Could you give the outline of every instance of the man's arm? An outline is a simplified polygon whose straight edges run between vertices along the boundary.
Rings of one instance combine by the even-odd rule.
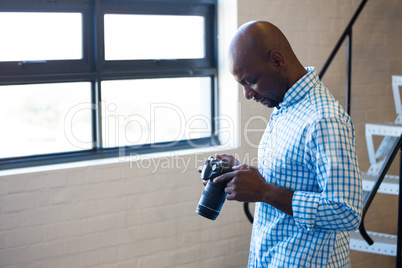
[[[359,227],[362,208],[362,189],[360,173],[357,160],[356,153],[353,127],[350,121],[337,118],[325,118],[312,125],[307,136],[305,146],[306,153],[305,158],[306,164],[313,166],[320,192],[296,191],[293,196],[293,217],[298,225],[308,230],[322,229],[326,230],[343,231],[351,231]]]

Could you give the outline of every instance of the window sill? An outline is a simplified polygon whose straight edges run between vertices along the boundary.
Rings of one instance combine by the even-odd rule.
[[[184,157],[196,154],[209,154],[213,155],[217,152],[227,151],[230,150],[235,149],[235,147],[221,146],[210,146],[208,147],[187,149],[154,153],[136,155],[134,156],[127,156],[107,158],[91,160],[88,160],[58,164],[44,165],[31,167],[10,169],[0,171],[0,177],[4,176],[8,176],[53,171],[71,169],[81,168],[86,167],[93,167],[107,165],[118,164],[131,163],[139,161],[146,159],[151,159],[169,157],[177,157],[179,156]]]

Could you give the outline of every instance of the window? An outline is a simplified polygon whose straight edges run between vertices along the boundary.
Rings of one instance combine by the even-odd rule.
[[[0,3],[0,34],[2,38],[0,45],[0,123],[2,127],[0,134],[0,169],[66,162],[176,149],[181,149],[218,143],[214,120],[217,71],[216,60],[216,0],[63,0],[49,1],[31,0],[19,1],[5,0]]]
[[[75,59],[82,59],[82,13],[66,13],[56,12],[52,13],[36,12],[0,12],[0,35],[3,37],[0,43],[0,61],[39,61],[52,60]]]
[[[108,60],[173,59],[197,59],[204,58],[204,53],[205,47],[204,40],[205,36],[204,31],[204,16],[183,16],[161,15],[133,15],[107,14],[104,16],[105,34],[105,59]]]

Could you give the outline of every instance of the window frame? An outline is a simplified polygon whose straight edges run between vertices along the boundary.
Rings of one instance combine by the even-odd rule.
[[[39,0],[24,0],[20,1],[6,0],[0,3],[0,12],[79,12],[83,14],[83,58],[79,60],[49,60],[45,62],[0,62],[0,85],[7,85],[74,82],[91,82],[92,121],[91,126],[93,146],[91,150],[85,150],[36,155],[5,158],[0,158],[0,169],[8,169],[106,158],[139,154],[178,150],[215,145],[220,144],[216,132],[217,126],[213,119],[216,117],[217,73],[217,0],[58,0],[46,2]],[[211,137],[189,140],[185,140],[130,146],[107,148],[102,147],[102,137],[101,82],[109,80],[160,78],[178,78],[180,77],[209,77],[211,82]],[[205,57],[200,59],[156,60],[140,60],[104,61],[104,33],[103,20],[105,14],[135,14],[170,15],[202,15],[205,20]]]

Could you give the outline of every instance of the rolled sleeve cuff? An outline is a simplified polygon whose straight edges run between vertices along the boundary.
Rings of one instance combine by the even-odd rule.
[[[293,217],[295,221],[298,226],[305,229],[309,231],[314,231],[315,229],[317,212],[320,198],[319,194],[308,192],[296,191],[294,193],[292,201]]]

